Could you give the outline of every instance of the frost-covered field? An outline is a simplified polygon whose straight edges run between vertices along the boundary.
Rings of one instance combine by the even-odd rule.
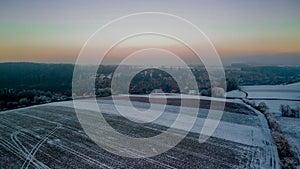
[[[272,113],[276,115],[280,115],[282,113],[279,111],[280,105],[289,105],[292,107],[300,106],[300,82],[296,83],[287,85],[272,85],[250,86],[242,86],[241,89],[246,92],[248,93],[248,98],[253,100],[257,103],[261,102],[265,102],[269,107]],[[240,91],[236,90],[227,93],[226,96],[229,97],[244,98],[246,94]]]
[[[225,111],[219,126],[211,138],[201,145],[198,141],[203,122],[207,115],[207,109],[201,109],[193,129],[183,141],[175,147],[165,153],[154,157],[141,159],[134,159],[122,157],[112,154],[104,150],[94,143],[83,131],[78,121],[71,101],[36,106],[8,111],[0,112],[0,128],[1,132],[0,141],[0,164],[1,168],[98,168],[279,168],[276,149],[271,139],[270,133],[265,120],[259,112],[255,112],[249,108],[249,113],[241,114],[236,108],[229,112]],[[136,137],[157,135],[167,129],[172,123],[176,117],[179,107],[174,105],[167,105],[166,110],[159,118],[152,123],[147,123],[143,125],[135,123],[120,117],[113,105],[111,99],[99,100],[101,104],[100,107],[107,121],[117,130],[122,133]],[[95,110],[91,109],[91,101],[87,99],[85,100],[79,100],[82,104],[81,108],[87,113],[87,116],[95,114]],[[134,101],[133,104],[137,109],[145,109],[149,107],[148,103]],[[185,110],[188,116],[188,109],[196,109],[188,106]],[[126,104],[123,104],[123,110],[126,110]],[[226,110],[232,110],[228,107]],[[158,107],[163,105],[157,104]]]
[[[241,89],[245,91],[249,94],[248,97],[249,98],[260,98],[279,99],[288,99],[293,100],[291,99],[299,100],[300,98],[300,82],[296,83],[287,85],[267,85],[247,86],[241,86]],[[245,94],[239,91],[230,91],[232,92],[228,92],[227,95],[229,97],[245,97]]]
[[[240,88],[249,94],[248,98],[253,99],[257,104],[261,102],[265,102],[268,106],[270,110],[276,117],[280,124],[283,131],[290,141],[296,153],[298,153],[298,159],[300,159],[299,153],[300,151],[300,134],[299,136],[300,130],[300,118],[295,118],[281,117],[280,105],[290,105],[290,107],[295,108],[296,106],[300,106],[300,83],[296,83],[287,85],[277,85],[255,86],[244,86]],[[240,91],[232,91],[228,93],[227,92],[227,96],[232,97],[237,97],[244,98],[245,94]]]

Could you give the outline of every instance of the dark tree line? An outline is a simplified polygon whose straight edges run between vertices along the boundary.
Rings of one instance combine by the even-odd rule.
[[[152,90],[156,89],[160,89],[164,92],[167,93],[179,93],[181,92],[177,83],[173,77],[169,74],[166,72],[162,71],[158,69],[148,69],[141,72],[134,77],[131,82],[130,86],[129,93],[134,94],[149,94]],[[200,76],[197,72],[193,72],[194,75],[198,85],[198,89],[199,93],[205,96],[211,96],[212,90],[210,85],[208,86],[203,87],[199,78],[196,78]],[[239,89],[237,80],[234,78],[227,78],[226,81],[227,86],[226,91],[230,91]]]
[[[1,89],[0,92],[0,110],[12,109],[15,108],[33,105],[45,103],[47,103],[59,101],[69,100],[71,96],[71,92],[69,91],[65,92],[64,94],[56,93],[55,93],[48,91],[34,90],[36,89],[30,90],[26,90],[6,89]]]
[[[240,71],[238,72],[239,78],[241,85],[269,85],[288,84],[298,82],[299,82],[300,78],[300,67],[293,67],[273,66],[249,66],[245,67],[242,67]]]
[[[65,100],[71,96],[71,89],[73,69],[74,66],[70,64],[47,64],[25,63],[0,63],[0,77],[1,81],[0,86],[0,110],[10,109],[19,107],[51,102],[56,101]]]
[[[74,66],[70,64],[47,64],[25,63],[0,63],[0,77],[1,81],[0,85],[0,89],[9,88],[19,90],[25,89],[27,90],[31,89],[39,90],[56,92],[62,93],[67,90],[71,89],[73,70]]]
[[[178,93],[181,91],[180,90],[177,83],[171,76],[171,75],[166,72],[162,71],[158,69],[147,69],[138,74],[132,79],[129,90],[129,93],[134,94],[148,94],[154,90],[155,89],[161,89],[163,92],[168,93]],[[151,70],[151,73],[144,73],[146,72],[150,72]]]
[[[94,94],[98,96],[106,96],[111,95],[111,79],[117,66],[110,65],[98,67],[98,71],[96,73],[91,71],[96,67],[90,66],[84,66],[80,67],[84,73],[78,77],[73,77],[73,73],[74,65],[70,64],[48,64],[26,63],[0,63],[0,75],[1,105],[3,108],[3,105],[7,106],[7,102],[9,102],[8,106],[23,103],[34,104],[34,97],[46,96],[42,99],[50,98],[54,95],[59,95],[72,96],[72,82],[73,78],[77,80],[76,83],[80,83],[82,87],[79,91],[75,91],[76,96],[90,95]],[[226,73],[227,91],[235,90],[238,89],[238,85],[266,82],[280,84],[283,82],[295,82],[300,73],[300,67],[250,67],[244,67],[238,71],[227,70]],[[159,89],[166,93],[177,93],[181,92],[176,81],[167,73],[158,69],[148,69],[146,74],[144,70],[136,75],[131,82],[129,89],[123,89],[132,94],[147,94],[151,92],[155,89]],[[205,68],[199,67],[190,67],[198,85],[198,92],[203,95],[211,96],[212,91],[210,82]],[[181,77],[187,88],[185,92],[189,90],[190,78],[181,71],[180,68],[170,68]],[[85,86],[90,86],[90,88],[86,90]],[[126,71],[122,75],[120,76],[126,76]],[[128,69],[134,69],[134,67],[128,67]],[[96,84],[94,89],[92,84]],[[49,96],[49,91],[52,96]]]

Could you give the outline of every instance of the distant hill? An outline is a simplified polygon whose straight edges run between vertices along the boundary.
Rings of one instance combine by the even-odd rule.
[[[22,89],[28,90],[32,89],[45,91],[49,91],[57,93],[63,93],[72,89],[72,83],[74,64],[57,64],[35,63],[0,63],[0,89],[8,88],[17,90]],[[287,84],[297,82],[300,80],[300,67],[270,66],[256,66],[241,64],[235,64],[239,68],[238,70],[229,68],[225,69],[227,78],[237,78],[239,85],[266,85]],[[92,71],[95,67],[91,66],[83,66],[81,71],[86,71],[85,77],[78,77],[80,82],[83,83],[87,80],[91,80],[95,76]],[[97,73],[106,75],[113,73],[116,67],[111,65],[100,66]],[[196,77],[198,77],[199,83],[203,83],[203,78],[206,73],[205,69],[201,69],[193,72]],[[150,83],[146,82],[149,77],[141,77],[140,73],[132,80],[139,80],[137,82],[144,81],[148,87]],[[110,88],[110,80],[103,82],[103,78],[98,84],[102,88]],[[165,81],[154,75],[152,76],[160,83]],[[136,85],[140,87],[145,85]],[[152,88],[156,86],[149,86]],[[101,79],[101,76],[97,77]]]
[[[64,92],[69,89],[71,89],[73,71],[74,65],[70,64],[52,64],[30,63],[0,63],[0,78],[1,82],[0,85],[0,89],[4,88],[25,89],[34,89],[47,91],[60,92]]]
[[[257,65],[266,66],[277,66],[281,65],[288,66],[300,66],[300,53],[278,53],[276,54],[256,54],[244,56],[235,56],[225,57],[221,58],[224,65],[230,65],[234,63],[247,64],[254,65],[259,66]]]

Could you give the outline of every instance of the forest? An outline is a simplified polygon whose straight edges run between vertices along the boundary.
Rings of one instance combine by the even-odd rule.
[[[66,100],[72,98],[72,85],[74,64],[57,64],[35,63],[0,63],[0,110],[15,108],[30,105]],[[227,91],[235,90],[240,85],[247,85],[274,84],[291,83],[300,81],[300,67],[295,67],[246,66],[237,69],[236,67],[225,67],[227,87]],[[188,90],[184,91],[180,91],[176,82],[169,74],[158,69],[145,69],[134,77],[131,82],[129,89],[125,89],[128,93],[135,94],[148,94],[155,89],[159,89],[163,92],[168,93],[180,93],[184,92],[188,93]],[[76,83],[89,84],[95,84],[95,89],[90,89],[82,88],[75,96],[90,96],[95,95],[100,97],[111,95],[111,79],[117,66],[113,65],[99,66],[97,73],[91,71],[92,66],[82,66],[82,70],[86,72],[83,77],[74,78]],[[209,80],[205,68],[194,66],[191,70],[198,84],[198,91],[200,95],[210,96],[211,88]],[[186,87],[190,82],[186,80]],[[122,73],[126,76],[126,72]],[[180,73],[180,68],[177,69]]]

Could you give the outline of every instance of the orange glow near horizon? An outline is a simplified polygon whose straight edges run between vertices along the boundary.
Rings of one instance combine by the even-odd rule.
[[[15,47],[11,46],[0,50],[0,62],[9,62],[13,61],[20,62],[38,62],[71,63],[75,63],[78,55],[80,51],[81,47],[73,47],[51,46],[23,46]],[[274,43],[269,43],[263,46],[259,43],[255,42],[240,43],[236,42],[231,44],[225,43],[217,43],[215,46],[216,49],[221,58],[228,58],[238,56],[258,55],[263,54],[269,54],[292,53],[300,53],[300,49],[299,44],[296,43],[287,45]],[[108,60],[116,60],[124,58],[134,51],[141,49],[146,48],[146,46],[141,45],[139,46],[126,46],[118,47],[110,52],[108,56]],[[162,48],[171,51],[179,56],[187,59],[194,55],[192,52],[179,45],[174,45],[170,46],[155,46],[158,48]]]
[[[1,3],[0,18],[1,25],[0,34],[0,62],[40,62],[63,63],[75,63],[78,55],[86,40],[98,29],[113,20],[129,14],[146,11],[159,11],[185,18],[204,32],[212,42],[221,58],[257,56],[267,54],[275,55],[286,54],[295,54],[296,57],[300,56],[300,17],[299,12],[300,2],[295,0],[277,1],[261,1],[259,0],[238,2],[232,1],[192,1],[188,3],[184,1],[163,1],[154,0],[145,2],[134,1],[130,2],[120,2],[118,6],[114,2],[106,1],[81,2],[53,1],[34,1],[24,2],[4,1]],[[157,45],[158,48],[168,48],[172,51],[179,53],[182,57],[189,58],[191,54],[176,43],[166,40],[147,39],[137,42],[129,42],[125,45],[121,46],[110,54],[111,60],[122,57],[125,57],[127,53],[137,48]],[[116,28],[117,31],[135,30],[136,25],[125,24]],[[191,31],[187,30],[181,30],[193,42],[197,42],[196,36],[192,35]],[[170,25],[162,23],[161,24],[165,30],[170,31],[168,34],[172,35],[174,28]],[[140,17],[140,22],[146,27],[152,27],[151,23]],[[106,35],[110,41],[109,37],[113,37],[117,34],[108,31]],[[159,18],[153,18],[153,20],[159,20]],[[98,44],[100,49],[102,44]],[[282,61],[286,60],[283,56]]]
[[[1,62],[8,62],[12,61],[23,62],[48,62],[61,63],[59,62],[66,63],[74,63],[80,50],[80,47],[71,47],[49,46],[20,46],[16,47],[6,47],[5,49],[1,49],[0,52],[1,52],[0,57]]]

